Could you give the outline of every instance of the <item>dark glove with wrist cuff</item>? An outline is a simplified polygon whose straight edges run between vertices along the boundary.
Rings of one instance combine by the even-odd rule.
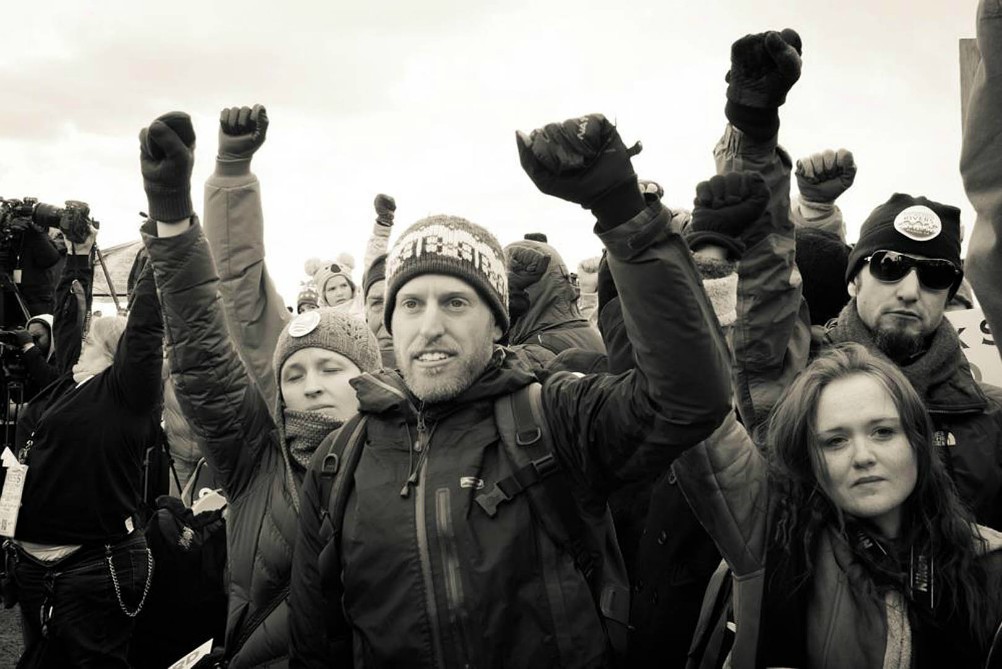
[[[175,222],[190,217],[193,213],[190,184],[194,158],[195,133],[189,115],[182,112],[170,112],[159,117],[140,133],[140,163],[151,219],[167,222]]]
[[[740,258],[746,249],[757,243],[756,225],[768,206],[770,193],[763,177],[757,172],[742,171],[718,175],[697,185],[691,222],[683,234],[691,250],[696,251],[702,246],[710,245],[724,247],[731,258]]]

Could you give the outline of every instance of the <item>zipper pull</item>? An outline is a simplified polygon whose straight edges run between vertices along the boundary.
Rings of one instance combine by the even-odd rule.
[[[409,497],[409,493],[411,485],[416,485],[418,481],[418,472],[413,472],[408,478],[404,485],[400,491],[400,495],[403,499]]]

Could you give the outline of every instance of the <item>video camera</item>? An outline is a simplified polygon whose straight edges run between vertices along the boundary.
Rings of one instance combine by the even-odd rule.
[[[85,241],[89,233],[89,226],[100,227],[100,223],[90,218],[89,204],[81,201],[67,200],[63,208],[39,202],[37,198],[26,197],[21,200],[0,198],[0,244],[10,241],[16,234],[11,225],[18,220],[27,220],[38,228],[59,228],[70,242],[79,243]]]

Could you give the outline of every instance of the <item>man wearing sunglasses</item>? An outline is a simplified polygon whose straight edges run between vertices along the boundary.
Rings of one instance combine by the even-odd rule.
[[[943,317],[946,306],[960,286],[963,276],[960,254],[961,234],[959,209],[923,198],[897,193],[873,211],[862,226],[860,237],[849,257],[846,278],[849,295],[853,298],[825,334],[826,343],[856,342],[880,352],[896,363],[926,402],[936,428],[935,438],[962,497],[982,524],[1002,528],[1002,509],[998,499],[1002,488],[1002,390],[975,382],[953,326]]]

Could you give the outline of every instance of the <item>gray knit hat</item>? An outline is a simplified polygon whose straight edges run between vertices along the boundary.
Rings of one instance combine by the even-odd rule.
[[[404,232],[387,255],[386,263],[386,296],[383,323],[392,335],[391,324],[396,295],[400,288],[413,278],[425,274],[443,274],[456,277],[471,285],[489,305],[503,333],[509,329],[507,269],[503,253],[498,240],[485,229],[463,218],[441,215],[436,215],[417,221]]]
[[[346,357],[358,366],[363,373],[373,371],[382,366],[378,345],[374,335],[365,323],[359,319],[340,313],[335,308],[325,307],[300,314],[288,322],[280,334],[276,345],[273,359],[274,371],[280,387],[280,373],[283,365],[290,355],[301,349],[315,347],[335,352]]]

